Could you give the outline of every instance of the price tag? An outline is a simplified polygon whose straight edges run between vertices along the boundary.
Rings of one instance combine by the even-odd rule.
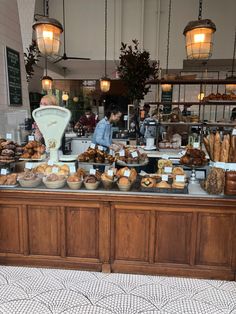
[[[96,145],[93,143],[91,143],[90,146],[90,148],[95,149]]]
[[[54,163],[53,160],[48,160],[48,165],[53,166]]]
[[[120,150],[119,153],[120,156],[125,156],[125,151],[124,150]]]
[[[172,167],[164,167],[164,172],[167,173],[172,173]]]
[[[12,134],[10,133],[6,133],[6,138],[7,140],[11,140],[12,138]]]
[[[108,170],[107,172],[108,176],[111,176],[112,178],[113,174],[113,170]]]
[[[227,169],[232,171],[236,171],[236,163],[231,163],[227,164]]]
[[[70,165],[69,167],[70,171],[70,173],[75,173],[76,171],[76,169],[74,165]]]
[[[169,156],[167,154],[163,154],[162,157],[162,159],[169,159]]]
[[[28,169],[32,169],[33,168],[33,164],[29,162],[26,162],[25,164],[25,168]]]
[[[52,169],[52,173],[58,173],[59,169],[57,167],[53,167]]]
[[[135,151],[131,153],[131,156],[134,158],[138,157],[138,155],[137,151]]]
[[[124,121],[127,121],[128,119],[128,115],[124,115]]]
[[[34,137],[35,136],[32,135],[28,136],[28,141],[34,141]]]
[[[232,135],[236,135],[236,129],[235,127],[232,131]]]
[[[124,175],[124,176],[129,177],[130,175],[130,170],[125,170]]]
[[[193,144],[193,148],[199,149],[198,148],[200,147],[200,143],[198,142],[194,142]]]
[[[6,175],[7,173],[7,169],[2,168],[1,171],[1,175]]]
[[[110,148],[109,154],[114,157],[115,156],[115,152],[111,149]]]
[[[224,162],[215,162],[214,165],[214,167],[221,168],[221,169],[225,169],[225,165],[226,166]]]
[[[103,146],[100,146],[99,144],[98,149],[99,150],[103,151],[104,150]]]
[[[185,155],[185,151],[184,150],[180,152],[179,153],[180,157],[181,156]]]
[[[96,173],[96,169],[90,169],[89,173],[91,174],[89,175],[95,175]]]
[[[163,181],[168,181],[168,175],[164,174],[161,176],[162,180]]]
[[[185,176],[183,175],[176,175],[176,180],[175,178],[176,182],[185,182]]]

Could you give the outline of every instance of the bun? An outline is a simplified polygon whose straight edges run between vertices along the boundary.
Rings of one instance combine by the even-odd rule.
[[[172,173],[175,175],[185,175],[185,173],[183,169],[184,168],[179,167],[175,167],[174,169],[173,167]]]

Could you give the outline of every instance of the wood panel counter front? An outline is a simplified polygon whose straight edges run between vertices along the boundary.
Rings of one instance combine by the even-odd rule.
[[[130,273],[157,274],[235,280],[236,264],[236,198],[209,197],[182,195],[169,195],[96,191],[97,192],[63,190],[59,191],[16,189],[0,189],[0,264],[9,265],[19,265],[44,266]]]

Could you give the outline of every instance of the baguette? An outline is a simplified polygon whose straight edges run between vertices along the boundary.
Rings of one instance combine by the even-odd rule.
[[[203,142],[205,146],[207,152],[211,160],[211,155],[210,146],[209,139],[207,137],[203,137]]]
[[[221,144],[220,133],[218,131],[217,131],[214,138],[215,139],[214,142],[213,157],[213,161],[217,162],[220,161]]]
[[[214,143],[215,137],[213,133],[211,133],[209,137],[209,141],[210,153],[210,158],[213,162],[214,156]]]

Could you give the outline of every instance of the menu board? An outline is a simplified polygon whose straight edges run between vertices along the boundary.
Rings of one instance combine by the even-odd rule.
[[[15,105],[22,105],[22,88],[21,81],[20,60],[20,53],[8,47],[6,47],[6,55],[7,69],[8,87],[9,101],[10,105],[14,106]]]

